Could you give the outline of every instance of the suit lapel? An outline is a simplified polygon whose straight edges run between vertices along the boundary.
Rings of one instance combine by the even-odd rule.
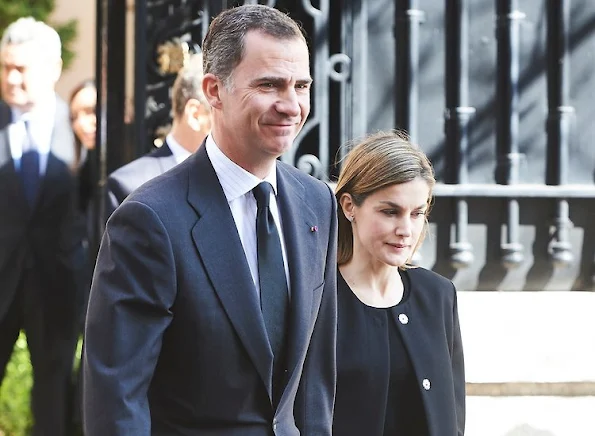
[[[305,200],[304,186],[279,164],[277,173],[278,187],[278,202],[282,219],[282,223],[291,281],[291,311],[288,350],[288,361],[289,377],[291,377],[301,357],[305,355],[309,341],[309,334],[312,321],[313,299],[313,292],[315,287],[321,283],[310,283],[309,263],[319,258],[317,238],[319,234],[310,230],[317,225],[316,217],[309,205]]]
[[[0,168],[4,168],[5,165],[11,165],[14,172],[14,166],[11,152],[9,142],[8,128],[10,124],[12,119],[12,115],[9,107],[3,103],[0,103]]]
[[[189,190],[188,201],[200,216],[192,231],[192,237],[200,255],[201,260],[228,317],[259,373],[271,397],[273,357],[267,338],[258,298],[237,230],[225,196],[207,154],[203,144],[191,159],[193,167],[189,174]]]
[[[9,143],[8,134],[8,125],[0,132],[0,169],[6,165],[11,165],[14,172],[14,167]]]
[[[12,115],[8,106],[2,104],[0,107],[0,174],[9,181],[4,185],[0,189],[13,197],[14,201],[14,206],[29,209],[26,203],[20,175],[17,173],[12,156],[9,139],[8,128],[11,121]]]

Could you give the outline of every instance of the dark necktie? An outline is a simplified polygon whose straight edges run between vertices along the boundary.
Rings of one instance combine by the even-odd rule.
[[[33,207],[39,187],[40,180],[39,165],[39,154],[30,134],[28,122],[25,121],[25,125],[26,135],[24,143],[26,145],[23,149],[20,172],[24,189],[25,197],[29,206]]]
[[[262,182],[252,190],[258,206],[256,223],[257,237],[257,251],[261,308],[269,340],[274,357],[273,384],[274,400],[277,402],[284,386],[285,360],[285,346],[287,326],[288,290],[279,235],[269,207],[269,203],[272,187],[269,182]]]

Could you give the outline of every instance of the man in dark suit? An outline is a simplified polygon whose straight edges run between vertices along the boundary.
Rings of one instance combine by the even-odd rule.
[[[202,54],[193,54],[180,71],[172,87],[172,104],[173,120],[172,127],[162,146],[148,154],[133,161],[113,172],[107,179],[107,198],[106,217],[110,216],[129,194],[144,183],[172,168],[183,161],[197,150],[208,134],[211,127],[210,106],[206,100],[202,91]]]
[[[264,5],[248,5],[224,11],[212,21],[203,44],[204,68],[203,91],[212,108],[212,132],[194,156],[133,192],[110,218],[101,245],[90,296],[86,332],[86,355],[84,365],[84,416],[86,436],[105,435],[330,435],[335,386],[336,306],[336,206],[329,186],[276,159],[292,145],[310,110],[309,50],[300,28],[287,15]]]
[[[17,20],[6,29],[0,43],[0,77],[3,100],[0,104],[0,379],[2,378],[20,330],[25,329],[34,373],[34,383],[32,391],[32,407],[34,418],[34,435],[62,435],[66,433],[67,403],[77,337],[76,324],[76,291],[84,272],[82,243],[84,228],[76,218],[76,184],[71,170],[74,162],[74,144],[67,105],[55,95],[54,87],[61,73],[61,44],[58,34],[48,26],[29,17]]]

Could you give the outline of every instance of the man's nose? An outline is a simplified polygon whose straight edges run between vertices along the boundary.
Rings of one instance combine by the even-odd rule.
[[[290,117],[296,117],[300,115],[301,111],[298,96],[296,92],[295,88],[291,87],[281,94],[276,106],[277,111]]]
[[[12,68],[7,71],[6,78],[7,82],[11,84],[11,85],[20,84],[22,81],[22,73],[21,73],[16,69]]]

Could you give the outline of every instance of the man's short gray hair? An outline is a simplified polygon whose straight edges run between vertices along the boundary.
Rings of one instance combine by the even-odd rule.
[[[202,46],[204,69],[205,73],[211,73],[218,77],[228,88],[232,87],[232,74],[234,69],[243,59],[245,48],[245,36],[252,31],[257,31],[281,41],[286,41],[298,38],[306,42],[304,32],[300,25],[286,14],[274,8],[260,4],[250,4],[227,9],[220,13],[210,24]]]
[[[205,97],[202,90],[203,75],[203,61],[201,53],[191,55],[189,59],[178,73],[177,77],[172,88],[172,109],[174,117],[177,118],[182,116],[187,102],[191,99],[196,99],[208,110],[210,110],[210,106]]]
[[[5,30],[0,41],[0,50],[4,49],[5,46],[11,44],[20,44],[32,42],[38,47],[38,54],[46,58],[53,59],[61,59],[61,51],[62,47],[60,38],[58,34],[54,29],[43,22],[39,21],[32,17],[23,17],[10,24]]]

